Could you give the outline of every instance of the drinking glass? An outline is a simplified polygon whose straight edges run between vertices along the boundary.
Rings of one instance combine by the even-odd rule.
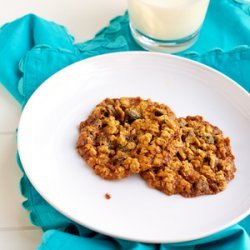
[[[142,47],[148,50],[170,53],[176,53],[184,50],[192,46],[197,39],[209,5],[209,0],[128,0],[128,10],[130,21],[131,32],[136,42]]]

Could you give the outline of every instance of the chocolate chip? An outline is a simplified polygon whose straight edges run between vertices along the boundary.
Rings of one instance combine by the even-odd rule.
[[[155,112],[155,116],[159,117],[160,116],[164,115],[164,112],[162,110],[156,109]]]
[[[132,109],[133,108],[129,109],[126,109],[125,113],[127,117],[126,118],[128,119],[125,119],[129,122],[127,123],[131,123],[136,120],[141,118],[141,114],[140,113],[137,109]]]

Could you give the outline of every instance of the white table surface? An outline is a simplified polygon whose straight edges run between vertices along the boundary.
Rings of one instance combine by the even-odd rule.
[[[21,177],[21,173],[15,161],[16,145],[15,131],[17,127],[21,112],[18,104],[7,92],[0,84],[0,249],[9,250],[26,250],[35,249],[40,242],[42,233],[40,229],[31,224],[28,217],[28,212],[22,208],[21,203],[24,200],[19,191],[19,181]],[[5,1],[1,0],[0,17],[0,26],[7,22],[11,21],[28,13],[33,13],[50,20],[54,21],[67,27],[68,31],[75,37],[77,42],[83,41],[92,37],[99,30],[108,24],[109,20],[118,15],[123,14],[126,8],[126,0],[73,0],[69,1],[57,0],[34,0],[30,1],[24,0],[9,0]]]

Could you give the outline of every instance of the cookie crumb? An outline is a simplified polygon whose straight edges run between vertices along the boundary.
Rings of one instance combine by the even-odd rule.
[[[105,197],[107,200],[111,199],[111,196],[108,192],[107,194],[106,192]]]

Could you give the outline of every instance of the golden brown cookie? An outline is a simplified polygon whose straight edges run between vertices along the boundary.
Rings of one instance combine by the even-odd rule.
[[[96,174],[105,179],[120,179],[126,177],[132,173],[139,173],[151,168],[152,166],[159,167],[167,163],[176,152],[180,142],[180,127],[175,115],[168,106],[137,97],[134,98],[106,99],[97,105],[88,118],[80,124],[80,133],[77,144],[77,148],[79,153],[94,170]]]
[[[221,130],[205,121],[199,116],[188,116],[186,119],[182,118],[179,119],[179,123],[181,128],[181,138],[183,145],[169,163],[160,168],[158,167],[152,168],[142,173],[141,174],[142,178],[152,187],[157,189],[169,195],[176,194],[180,194],[186,197],[193,197],[206,194],[215,194],[225,189],[228,182],[234,178],[234,174],[236,170],[234,162],[234,158],[230,146],[230,139],[224,137]]]

